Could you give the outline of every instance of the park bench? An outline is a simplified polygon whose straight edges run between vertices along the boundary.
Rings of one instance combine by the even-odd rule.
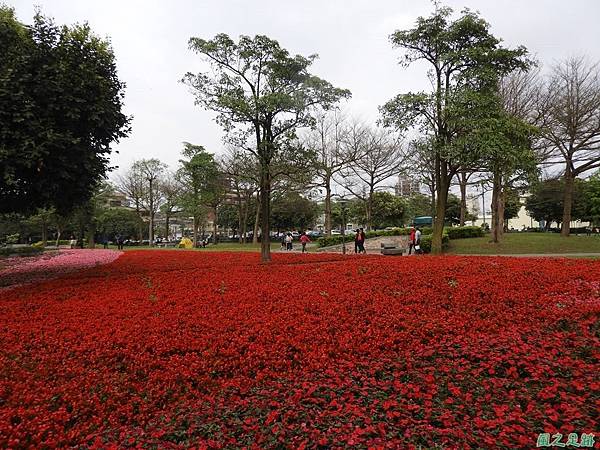
[[[384,255],[400,255],[400,257],[403,253],[403,249],[402,248],[398,248],[396,244],[395,243],[387,242],[382,242],[381,245],[381,254]]]

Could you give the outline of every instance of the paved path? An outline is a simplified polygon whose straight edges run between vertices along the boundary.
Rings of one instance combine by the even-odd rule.
[[[406,254],[408,247],[408,236],[380,236],[382,237],[370,238],[365,241],[365,249],[368,254],[381,254],[381,242],[390,243],[394,243],[399,248],[403,248]],[[318,247],[317,252],[342,253],[342,244],[338,245],[319,248]],[[347,253],[354,253],[354,242],[352,241],[346,243],[346,247]]]

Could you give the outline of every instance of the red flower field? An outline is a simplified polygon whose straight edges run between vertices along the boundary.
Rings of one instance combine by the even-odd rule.
[[[600,432],[600,261],[470,257],[400,257],[313,255],[277,254],[272,265],[259,265],[257,254],[141,251],[124,253],[117,261],[29,286],[19,287],[0,293],[0,448],[126,448],[242,448],[535,448],[539,433],[567,435]]]

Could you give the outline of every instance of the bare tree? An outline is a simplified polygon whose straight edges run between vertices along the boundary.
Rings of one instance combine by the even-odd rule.
[[[161,183],[161,191],[163,195],[163,203],[160,208],[165,216],[165,238],[169,240],[170,230],[170,218],[181,209],[180,202],[180,196],[183,191],[183,187],[177,179],[175,174],[169,171],[167,171],[162,178]]]
[[[149,245],[154,246],[154,222],[155,216],[159,209],[163,198],[161,190],[161,178],[167,166],[157,159],[152,159],[144,159],[134,162],[133,166],[134,170],[140,174],[143,182],[142,196],[141,201],[143,207],[148,214],[149,218]]]
[[[372,228],[373,195],[377,190],[383,188],[382,184],[399,173],[405,162],[405,155],[399,138],[395,135],[386,130],[355,125],[349,129],[347,141],[353,152],[361,156],[348,168],[340,171],[340,178],[336,181],[353,195],[364,202],[368,230]]]
[[[404,168],[405,173],[416,178],[427,187],[431,201],[431,216],[435,217],[436,199],[436,182],[435,159],[435,154],[431,138],[426,137],[415,141],[411,142],[406,157]]]
[[[247,243],[247,231],[250,207],[254,194],[258,191],[259,181],[259,169],[254,158],[244,150],[236,147],[230,146],[221,161],[221,165],[226,176],[229,180],[230,188],[235,196],[238,215],[239,243]],[[255,221],[256,228],[259,221]],[[257,239],[256,235],[253,239]]]
[[[144,195],[144,180],[138,166],[132,165],[125,173],[116,177],[116,181],[117,189],[128,198],[128,200],[132,203],[139,218],[138,239],[140,242],[143,238],[142,224],[143,208],[142,204]]]
[[[549,80],[545,87],[540,109],[544,115],[541,128],[546,146],[549,150],[549,163],[565,165],[564,177],[565,185],[563,204],[562,236],[569,236],[573,199],[574,181],[576,177],[590,170],[600,167],[600,72],[598,63],[592,65],[585,57],[572,57],[554,66]]]
[[[362,147],[358,146],[347,145],[348,127],[343,116],[336,109],[331,112],[318,117],[314,128],[304,138],[305,145],[314,151],[315,187],[323,188],[325,192],[324,204],[325,208],[325,230],[327,235],[331,236],[332,220],[332,184],[336,175],[347,168],[358,159]]]

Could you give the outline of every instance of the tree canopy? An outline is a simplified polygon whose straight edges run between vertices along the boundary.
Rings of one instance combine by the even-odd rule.
[[[407,66],[419,60],[425,61],[430,67],[433,92],[402,93],[381,107],[384,124],[402,131],[416,128],[429,137],[433,151],[436,198],[436,210],[432,243],[432,251],[440,254],[442,247],[442,235],[450,183],[460,167],[471,166],[478,156],[470,147],[462,144],[460,138],[472,128],[478,128],[478,118],[484,117],[489,93],[495,93],[499,78],[515,69],[528,67],[527,50],[523,47],[512,49],[503,47],[500,40],[491,34],[489,24],[476,13],[465,9],[458,18],[452,19],[453,9],[438,6],[430,18],[419,17],[412,29],[395,31],[391,36],[392,44],[404,51],[401,64]]]
[[[315,111],[320,108],[327,109],[343,98],[350,96],[350,92],[333,86],[328,82],[309,73],[308,69],[316,58],[316,54],[306,57],[299,55],[293,56],[276,41],[260,34],[254,37],[241,36],[236,43],[227,34],[218,34],[210,41],[193,36],[189,41],[190,49],[202,56],[211,66],[213,73],[187,73],[182,81],[190,87],[199,105],[218,114],[216,119],[226,132],[229,141],[255,155],[260,166],[261,259],[265,262],[271,260],[269,240],[271,197],[272,163],[285,144],[294,138],[297,128],[313,125]]]
[[[0,211],[31,211],[38,207],[55,207],[60,211],[67,211],[89,199],[95,188],[110,169],[109,160],[112,144],[127,136],[130,119],[122,113],[124,85],[118,78],[114,54],[108,42],[95,36],[88,25],[58,26],[51,20],[37,13],[31,27],[18,22],[11,8],[0,7],[0,152]]]

